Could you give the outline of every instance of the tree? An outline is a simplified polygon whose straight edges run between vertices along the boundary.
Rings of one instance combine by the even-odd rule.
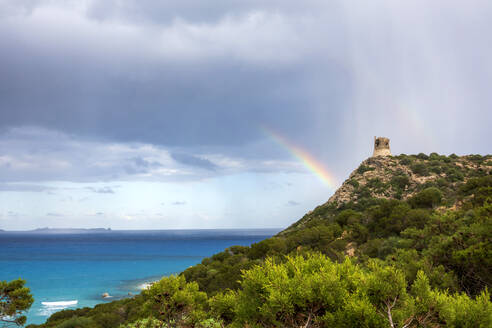
[[[147,302],[143,305],[146,312],[167,325],[176,326],[193,326],[202,320],[207,318],[204,311],[207,304],[207,297],[206,293],[199,291],[198,283],[194,282],[187,283],[184,276],[172,276],[162,278],[161,280],[155,283],[148,289],[143,292]]]
[[[30,292],[29,288],[25,287],[25,281],[21,279],[17,279],[9,282],[5,281],[0,281],[0,323],[4,322],[4,325],[12,324],[19,325],[23,325],[26,321],[26,316],[21,314],[30,308],[34,300]]]
[[[439,189],[434,187],[430,187],[423,190],[415,195],[409,201],[411,205],[417,208],[432,208],[442,203],[442,193]]]
[[[418,271],[414,283],[410,285],[406,281],[404,272],[393,266],[385,265],[382,261],[371,260],[365,268],[347,258],[341,263],[333,262],[325,256],[317,253],[310,253],[303,256],[287,256],[285,262],[278,263],[270,257],[263,263],[243,273],[240,290],[220,293],[209,299],[210,313],[216,319],[225,323],[229,327],[316,327],[377,328],[381,327],[398,328],[447,326],[452,327],[490,327],[492,323],[492,305],[487,289],[474,299],[464,294],[451,294],[446,290],[438,290],[430,287],[429,280],[423,271]]]

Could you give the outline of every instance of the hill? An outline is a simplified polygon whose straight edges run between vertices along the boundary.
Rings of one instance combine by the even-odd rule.
[[[301,227],[314,218],[319,217],[319,211],[325,208],[347,208],[359,203],[361,208],[365,206],[368,199],[374,198],[387,199],[407,200],[423,189],[431,187],[438,188],[443,195],[443,201],[438,205],[449,208],[461,205],[458,199],[460,186],[467,182],[470,178],[490,175],[492,162],[490,156],[471,155],[460,157],[453,155],[447,157],[431,152],[430,156],[423,154],[408,156],[403,154],[395,157],[391,156],[371,157],[362,162],[360,166],[351,173],[349,177],[327,202],[316,209],[317,212],[312,211],[306,214],[303,218],[280,234],[284,234]]]
[[[275,236],[249,247],[233,246],[184,271],[179,277],[164,279],[149,290],[134,298],[99,305],[92,309],[62,311],[53,315],[42,327],[118,327],[121,323],[128,327],[165,327],[169,326],[196,327],[247,326],[256,327],[273,326],[338,327],[423,326],[430,324],[437,326],[488,327],[492,322],[492,307],[487,292],[492,282],[492,247],[490,241],[492,230],[492,155],[444,156],[433,153],[369,158],[362,163],[327,201]],[[345,297],[335,302],[335,290]],[[465,323],[459,324],[456,318],[465,318]],[[328,269],[332,274],[318,275]],[[128,324],[141,319],[139,325]]]

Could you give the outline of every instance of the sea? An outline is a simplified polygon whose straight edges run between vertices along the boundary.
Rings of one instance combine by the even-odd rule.
[[[138,293],[150,283],[164,276],[178,273],[208,257],[233,245],[250,245],[276,234],[280,229],[236,229],[234,230],[174,230],[130,231],[68,231],[0,232],[0,280],[24,279],[35,300],[27,315],[27,324],[44,322],[54,312],[69,308],[91,307],[97,304],[127,297]],[[106,299],[101,296],[105,293],[110,294]]]

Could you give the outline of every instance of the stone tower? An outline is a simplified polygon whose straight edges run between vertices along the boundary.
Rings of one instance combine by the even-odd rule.
[[[374,148],[373,157],[380,156],[391,156],[391,153],[389,143],[389,139],[384,137],[376,137],[375,135],[374,140]]]

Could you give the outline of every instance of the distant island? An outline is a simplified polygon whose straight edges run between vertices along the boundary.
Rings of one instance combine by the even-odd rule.
[[[46,227],[44,228],[40,228],[33,230],[32,230],[28,232],[39,233],[90,233],[107,232],[111,231],[111,228],[50,228]]]

